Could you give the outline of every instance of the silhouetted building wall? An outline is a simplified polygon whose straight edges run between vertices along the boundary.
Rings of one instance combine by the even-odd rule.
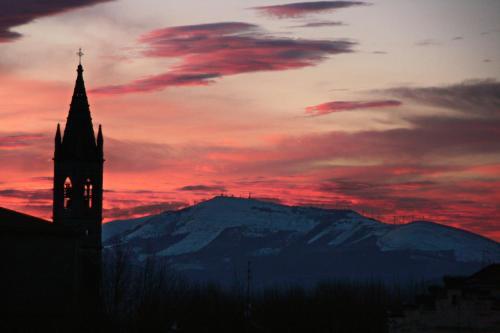
[[[2,313],[6,315],[5,319],[22,314],[21,320],[28,318],[53,316],[54,317],[64,317],[76,311],[79,305],[80,265],[79,255],[80,243],[80,235],[70,228],[56,226],[49,222],[44,220],[9,210],[0,208],[0,262],[1,268],[0,301],[2,305]]]

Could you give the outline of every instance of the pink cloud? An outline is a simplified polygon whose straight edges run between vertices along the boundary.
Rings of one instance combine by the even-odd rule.
[[[318,116],[325,115],[330,113],[348,111],[363,109],[384,108],[401,106],[403,102],[396,100],[378,100],[374,101],[366,101],[362,102],[358,101],[334,101],[312,106],[306,108],[306,113],[314,116]]]
[[[263,71],[277,71],[314,66],[332,55],[352,52],[353,42],[342,40],[319,40],[284,38],[273,37],[259,30],[257,26],[251,24],[236,22],[223,22],[217,23],[164,28],[150,32],[141,37],[139,41],[147,46],[144,55],[150,57],[181,58],[180,63],[172,67],[166,72],[130,82],[129,84],[100,87],[92,91],[103,94],[116,94],[159,90],[170,86],[205,85],[212,83],[215,79],[230,75]]]

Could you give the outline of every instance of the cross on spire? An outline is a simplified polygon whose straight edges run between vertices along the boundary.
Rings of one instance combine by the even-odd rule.
[[[79,48],[79,51],[76,53],[79,57],[79,65],[81,65],[81,59],[84,54],[82,51],[82,48]]]

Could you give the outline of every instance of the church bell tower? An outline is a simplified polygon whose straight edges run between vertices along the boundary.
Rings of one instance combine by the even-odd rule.
[[[53,223],[73,228],[82,234],[82,246],[90,250],[100,251],[101,245],[102,206],[103,198],[103,137],[101,126],[99,126],[97,137],[95,136],[87,97],[83,77],[83,68],[81,64],[81,57],[83,53],[79,50],[80,62],[77,69],[77,77],[63,136],[58,123],[55,138],[53,190]]]

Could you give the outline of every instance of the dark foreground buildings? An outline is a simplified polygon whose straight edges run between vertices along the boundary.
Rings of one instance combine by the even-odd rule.
[[[101,264],[101,234],[103,190],[103,137],[100,125],[96,138],[93,127],[83,77],[83,68],[80,63],[77,70],[77,78],[63,136],[58,125],[55,138],[53,192],[53,222],[5,209],[0,208],[0,319],[0,332],[3,325],[10,327],[17,326],[22,327],[27,324],[36,326],[37,320],[41,323],[53,323],[57,328],[64,321],[75,324],[95,316],[99,311],[100,306]],[[47,327],[40,326],[40,331]],[[67,331],[75,331],[69,327]]]
[[[442,286],[436,286],[429,288],[429,293],[418,297],[415,304],[409,305],[400,313],[391,318],[390,333],[452,333],[456,332],[495,333],[500,332],[500,264],[493,264],[468,277],[445,277]]]

